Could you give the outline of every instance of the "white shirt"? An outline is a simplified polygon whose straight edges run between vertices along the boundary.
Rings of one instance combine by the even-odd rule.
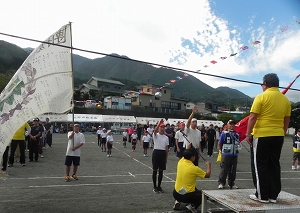
[[[201,132],[197,129],[187,128],[186,127],[184,132],[188,135],[187,136],[188,141],[192,143],[193,147],[197,148],[195,149],[199,148],[201,139]],[[184,147],[186,147],[186,144],[184,144]]]
[[[179,140],[177,141],[180,142],[185,142],[185,139],[181,131],[179,129],[175,134],[175,139]]]
[[[145,142],[150,142],[151,138],[151,136],[149,135],[144,135],[142,139],[144,143]]]
[[[124,132],[122,133],[123,137],[127,137],[128,135],[128,133],[126,132]]]
[[[216,132],[216,139],[219,140],[220,138],[220,134],[219,130],[217,131]]]
[[[135,140],[136,139],[138,138],[138,135],[135,133],[134,132],[131,136],[131,138]]]
[[[101,135],[102,138],[106,138],[107,136],[107,132],[102,132]]]
[[[79,132],[80,133],[75,133],[73,138],[71,139],[69,139],[69,137],[72,133],[72,131],[70,132],[68,132],[68,144],[66,154],[68,156],[76,156],[80,157],[81,153],[81,148],[79,148],[74,151],[72,151],[72,148],[78,146],[80,144],[84,144],[85,142],[85,138],[83,134]],[[73,144],[73,139],[74,141],[74,147]]]
[[[97,132],[98,135],[101,135],[103,131],[103,130],[98,129]]]
[[[112,135],[108,135],[107,138],[107,143],[110,142],[112,143],[114,140]]]
[[[147,130],[151,137],[152,133],[153,135],[154,129],[153,128],[148,127]]]
[[[157,150],[166,150],[166,146],[170,145],[169,144],[169,138],[165,135],[164,134],[162,135],[158,133],[157,134],[153,134],[154,145],[154,149]]]

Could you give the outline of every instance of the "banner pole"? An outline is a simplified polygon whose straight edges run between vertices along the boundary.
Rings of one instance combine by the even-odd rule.
[[[74,106],[75,108],[74,99],[74,77],[73,60],[73,51],[72,34],[72,22],[69,22],[70,28],[70,40],[71,52],[70,50],[71,58],[71,65],[72,81],[72,94],[73,92],[72,99],[72,127],[74,133]],[[74,135],[72,140],[73,146],[74,149]]]

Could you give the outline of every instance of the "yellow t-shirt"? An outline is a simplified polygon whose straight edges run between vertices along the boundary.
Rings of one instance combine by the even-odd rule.
[[[22,125],[23,126],[19,128],[15,133],[12,139],[13,140],[25,140],[25,131],[29,129],[30,129],[30,127],[28,123],[26,123]]]
[[[194,192],[196,187],[196,178],[199,177],[203,179],[205,177],[206,173],[200,168],[192,163],[192,161],[182,158],[178,163],[177,168],[177,172],[175,186],[175,190],[178,192],[183,186],[186,190],[186,193]]]
[[[291,106],[290,102],[285,95],[281,94],[278,88],[273,87],[268,89],[260,94],[255,98],[250,112],[253,113],[258,114],[257,120],[254,126],[252,134],[257,138],[261,137],[276,136],[285,136],[284,127],[284,117],[291,115]]]

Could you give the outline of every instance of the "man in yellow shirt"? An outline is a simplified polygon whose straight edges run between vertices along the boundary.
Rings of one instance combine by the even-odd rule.
[[[20,153],[20,164],[23,166],[25,166],[25,133],[26,131],[30,133],[30,127],[28,123],[25,123],[16,131],[12,139],[10,147],[9,166],[10,167],[12,167],[14,162],[14,156],[18,145],[19,145]]]
[[[197,208],[200,206],[201,202],[202,192],[196,188],[196,181],[197,177],[204,178],[209,178],[211,173],[211,166],[210,162],[205,162],[207,168],[205,173],[200,167],[194,165],[193,162],[195,159],[195,153],[191,149],[191,142],[187,147],[183,154],[183,158],[179,160],[177,167],[177,173],[174,192],[173,190],[173,195],[176,201],[173,209],[178,210],[180,206],[180,202],[187,203],[189,204],[186,207],[192,212],[197,212]]]
[[[261,84],[263,92],[256,97],[251,108],[246,135],[246,140],[252,147],[254,156],[252,165],[253,181],[256,188],[256,194],[250,195],[250,199],[265,203],[276,203],[276,200],[281,190],[281,180],[280,157],[285,134],[289,125],[291,110],[291,106],[290,102],[279,90],[279,77],[275,74],[271,73],[265,75],[263,78],[263,84]]]

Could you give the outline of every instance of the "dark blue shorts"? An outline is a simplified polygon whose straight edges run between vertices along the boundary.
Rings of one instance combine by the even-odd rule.
[[[66,166],[71,166],[73,164],[75,166],[79,166],[80,164],[80,157],[76,156],[66,156],[65,163]]]
[[[176,156],[180,158],[184,157],[183,156],[183,153],[185,149],[183,146],[184,143],[182,142],[178,142],[178,146],[180,150],[180,152],[177,151]]]

